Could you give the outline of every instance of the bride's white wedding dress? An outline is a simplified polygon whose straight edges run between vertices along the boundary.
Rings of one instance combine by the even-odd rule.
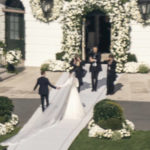
[[[79,85],[77,78],[75,78],[73,74],[71,75],[70,76],[70,77],[64,85],[63,87],[68,86],[70,83],[71,85],[71,89],[68,97],[67,108],[66,106],[65,112],[63,116],[63,119],[79,119],[83,118],[84,114],[84,112],[82,104],[80,100],[80,98],[79,94],[77,90],[77,88]]]
[[[35,136],[39,133],[43,131],[47,128],[49,128],[53,127],[62,120],[71,119],[80,119],[84,116],[84,112],[83,107],[81,103],[78,91],[77,92],[78,81],[74,76],[73,74],[64,78],[67,78],[67,81],[61,86],[63,87],[59,90],[52,90],[50,96],[51,104],[43,114],[41,111],[41,110],[40,106],[30,119],[21,130],[17,135],[10,139],[2,143],[2,145],[16,145],[21,143],[22,141],[30,139],[31,136]],[[60,81],[59,85],[60,84],[64,82],[65,81]]]

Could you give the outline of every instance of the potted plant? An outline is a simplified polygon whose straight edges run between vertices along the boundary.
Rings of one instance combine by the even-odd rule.
[[[16,72],[16,68],[17,64],[19,64],[21,60],[22,56],[21,51],[17,50],[11,50],[7,52],[6,55],[6,61],[7,65],[6,63],[6,68],[8,72],[12,73]]]

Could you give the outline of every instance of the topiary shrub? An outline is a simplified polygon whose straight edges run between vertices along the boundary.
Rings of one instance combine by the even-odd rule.
[[[147,65],[143,64],[141,64],[140,66],[139,64],[138,71],[140,73],[148,73],[150,70],[150,69]]]
[[[103,100],[95,105],[94,110],[94,116],[93,120],[94,119],[96,124],[100,125],[102,128],[106,129],[110,129],[115,130],[120,129],[122,128],[122,124],[124,121],[123,111],[120,105],[114,101],[108,99],[104,99],[106,100]]]
[[[8,121],[9,121],[10,118],[11,120],[11,115],[14,108],[14,107],[11,100],[9,98],[5,97],[0,97],[0,123],[4,123]]]
[[[40,69],[42,70],[40,71],[48,71],[49,69],[49,64],[42,64]]]
[[[59,60],[63,61],[63,57],[65,54],[65,52],[63,50],[62,52],[56,53],[56,60]]]
[[[137,59],[135,54],[128,53],[127,60],[127,62],[137,62]]]

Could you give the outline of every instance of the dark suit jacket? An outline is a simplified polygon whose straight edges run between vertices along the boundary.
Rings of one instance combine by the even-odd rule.
[[[101,57],[100,53],[98,53],[94,54],[93,52],[88,56],[93,58],[97,60],[96,62],[97,66],[95,67],[93,64],[95,63],[91,63],[90,68],[90,72],[95,71],[99,71],[97,72],[102,71],[101,62]],[[96,58],[94,58],[94,57],[95,57]]]
[[[38,78],[37,82],[34,88],[34,91],[36,89],[38,85],[40,86],[39,89],[39,94],[42,95],[48,95],[49,94],[49,90],[48,86],[52,87],[52,88],[56,89],[56,87],[50,83],[48,79],[45,77],[42,77]]]
[[[116,73],[116,61],[114,60],[111,65],[110,63],[109,65],[108,61],[101,62],[108,65],[107,74],[108,78],[114,79],[112,80],[115,81],[117,76]]]
[[[75,76],[78,78],[82,78],[83,72],[83,65],[86,64],[82,61],[80,64],[80,66],[76,66],[78,65],[74,64],[74,60],[72,60],[70,64],[73,68],[72,71],[75,72]]]

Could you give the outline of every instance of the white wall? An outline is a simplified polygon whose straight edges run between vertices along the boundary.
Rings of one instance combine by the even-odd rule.
[[[150,64],[150,26],[145,27],[142,25],[135,22],[132,22],[131,25],[132,29],[131,34],[131,47],[130,49],[131,53],[137,54],[136,55],[137,57],[139,62],[144,62]]]
[[[22,0],[25,8],[25,44],[26,58],[25,65],[28,66],[39,66],[46,60],[51,59],[55,59],[55,54],[59,51],[61,50],[62,34],[61,23],[60,25],[59,21],[55,21],[48,24],[40,22],[34,18],[32,12],[29,2],[29,0]]]
[[[5,13],[3,12],[3,8],[5,8],[5,4],[4,6],[5,2],[5,0],[0,0],[0,39],[1,41],[5,41]]]

